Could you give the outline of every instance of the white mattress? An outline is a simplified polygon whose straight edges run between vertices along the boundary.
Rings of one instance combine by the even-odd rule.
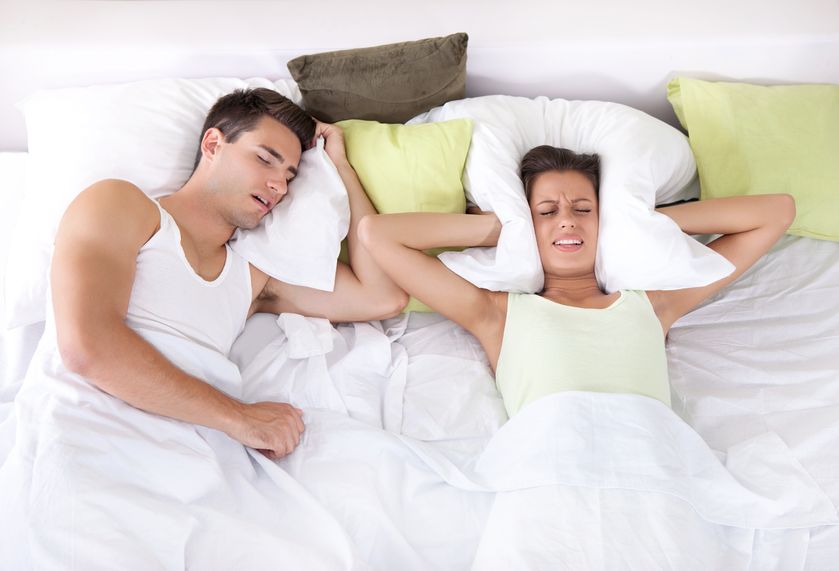
[[[497,496],[476,463],[501,427],[510,428],[482,351],[473,336],[436,314],[415,314],[378,323],[341,325],[334,332],[322,323],[289,316],[255,315],[248,323],[230,355],[242,370],[246,399],[285,399],[305,409],[308,428],[297,452],[279,463],[337,522],[372,569],[494,569],[587,566],[597,568],[669,568],[678,560],[684,568],[831,569],[839,559],[839,526],[805,525],[796,529],[747,531],[693,520],[705,506],[636,487],[606,488],[583,484],[531,488]],[[675,412],[703,438],[715,456],[735,474],[757,475],[767,497],[775,490],[796,490],[789,472],[827,499],[828,512],[839,506],[839,244],[785,236],[771,252],[739,280],[673,326],[667,346]],[[25,331],[5,332],[1,336],[4,374],[0,402],[0,457],[11,443],[12,398],[41,330],[36,326]],[[735,505],[748,499],[721,488],[719,496]],[[773,472],[778,446],[784,449],[785,471]],[[559,551],[566,560],[540,561],[534,554]],[[805,499],[792,492],[789,510],[801,508]],[[667,514],[662,518],[644,520],[645,531],[639,531],[639,518],[647,514]],[[760,506],[732,517],[755,518]],[[685,545],[696,549],[685,564]],[[704,545],[715,545],[718,552],[701,552]]]

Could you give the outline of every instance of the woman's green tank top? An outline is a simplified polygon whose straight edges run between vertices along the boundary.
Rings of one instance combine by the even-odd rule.
[[[564,305],[534,294],[509,294],[505,329],[496,370],[496,382],[510,416],[514,415],[525,405],[541,397],[563,391],[584,391],[634,393],[655,398],[670,406],[670,393],[663,330],[644,291],[621,291],[621,296],[607,308],[599,309],[580,308]]]

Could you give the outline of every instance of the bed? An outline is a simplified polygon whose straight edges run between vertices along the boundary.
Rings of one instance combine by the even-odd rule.
[[[532,413],[508,420],[486,359],[474,337],[435,313],[411,313],[380,322],[336,325],[292,315],[256,315],[247,322],[229,357],[242,376],[235,389],[241,398],[289,401],[304,409],[307,429],[297,450],[271,467],[263,456],[245,453],[206,430],[193,440],[180,440],[184,427],[131,427],[138,412],[115,406],[96,446],[47,429],[34,435],[43,451],[61,439],[77,456],[44,455],[45,470],[67,476],[50,480],[51,490],[28,483],[26,489],[48,515],[51,502],[61,501],[62,482],[85,491],[77,513],[60,523],[38,519],[28,538],[40,568],[74,568],[79,562],[98,560],[102,568],[151,569],[271,569],[280,566],[303,569],[833,569],[839,553],[839,242],[787,235],[744,276],[674,325],[666,342],[674,411],[631,395],[564,394],[534,403]],[[4,331],[0,337],[0,461],[5,461],[1,484],[15,486],[7,458],[17,439],[34,437],[15,430],[16,417],[39,413],[15,402],[45,327],[38,322]],[[3,152],[0,156],[4,227],[14,219],[27,161],[26,153]],[[126,467],[140,470],[149,482],[168,472],[181,478],[156,497],[133,488]],[[15,569],[32,565],[26,555],[6,541],[3,564]],[[20,538],[13,510],[0,516],[3,538]],[[81,410],[100,402],[81,385],[69,391]],[[222,447],[222,462],[207,465],[202,442]],[[100,526],[110,518],[130,523],[121,534]],[[249,509],[259,513],[252,521],[242,515]]]

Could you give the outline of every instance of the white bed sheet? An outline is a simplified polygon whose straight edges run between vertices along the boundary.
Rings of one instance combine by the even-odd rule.
[[[310,431],[298,452],[282,464],[328,507],[379,565],[399,563],[407,568],[463,569],[477,554],[476,568],[513,568],[524,565],[613,567],[616,561],[659,568],[785,569],[829,569],[839,557],[836,526],[821,526],[814,520],[802,529],[747,531],[729,526],[722,541],[719,530],[697,519],[687,503],[664,502],[663,495],[568,486],[517,492],[515,499],[488,499],[485,492],[468,491],[442,482],[454,476],[426,458],[418,462],[416,442],[436,449],[455,466],[468,468],[506,419],[484,357],[473,337],[438,315],[414,314],[385,322],[381,331],[392,339],[390,367],[378,368],[380,392],[359,390],[357,378],[345,382],[340,375],[329,379],[331,410],[310,416]],[[697,431],[724,466],[762,474],[765,486],[794,486],[779,457],[822,492],[835,516],[839,493],[839,244],[785,236],[764,259],[726,290],[676,324],[667,343],[675,412]],[[245,365],[244,377],[274,388],[288,362],[270,343],[288,335],[272,316],[256,316],[234,348],[233,358]],[[295,388],[286,383],[282,397],[312,408],[312,392],[301,383]],[[437,512],[434,528],[413,521],[417,513]],[[363,324],[337,328],[346,339],[357,338]],[[535,560],[535,552],[564,554],[562,559]],[[590,541],[581,530],[599,528],[599,537]],[[654,520],[656,524],[640,534],[638,525]],[[532,526],[521,526],[517,518],[531,518]],[[516,538],[501,548],[497,538]],[[247,341],[258,336],[262,351]],[[550,514],[566,513],[551,524]],[[743,517],[753,517],[756,510],[744,510]],[[372,541],[384,533],[390,541]],[[392,431],[402,436],[401,448]],[[537,533],[550,528],[554,536]]]
[[[464,474],[507,419],[482,351],[473,337],[438,315],[414,314],[381,323],[344,325],[334,329],[325,322],[290,316],[254,315],[230,355],[242,370],[244,397],[289,400],[305,408],[308,428],[299,450],[279,464],[338,523],[364,561],[375,569],[478,569],[563,566],[668,568],[679,562],[681,568],[831,569],[839,558],[839,526],[815,526],[792,530],[745,531],[727,526],[722,538],[719,529],[697,519],[691,504],[640,491],[567,485],[524,489],[502,496],[447,483],[445,473],[417,451],[428,446]],[[758,454],[761,448],[745,449],[741,445],[774,434],[792,457],[792,463],[822,491],[835,511],[839,496],[839,244],[785,236],[772,252],[739,280],[672,328],[667,347],[675,413],[697,431],[722,463],[731,458],[730,450]],[[12,400],[43,325],[28,330],[2,333],[3,382],[0,394],[0,464],[14,438]],[[720,552],[690,551],[703,545],[717,546]],[[562,559],[540,558],[551,554],[562,553]]]

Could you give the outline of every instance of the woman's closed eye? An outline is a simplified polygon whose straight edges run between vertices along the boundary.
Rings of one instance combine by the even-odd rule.
[[[260,161],[264,164],[267,165],[271,165],[270,160],[263,156],[258,154],[257,156]]]
[[[539,212],[539,216],[550,216],[554,215],[558,213],[558,209],[553,209],[551,210]],[[591,212],[591,208],[581,208],[579,209],[574,209],[575,213],[582,214],[586,214]]]

